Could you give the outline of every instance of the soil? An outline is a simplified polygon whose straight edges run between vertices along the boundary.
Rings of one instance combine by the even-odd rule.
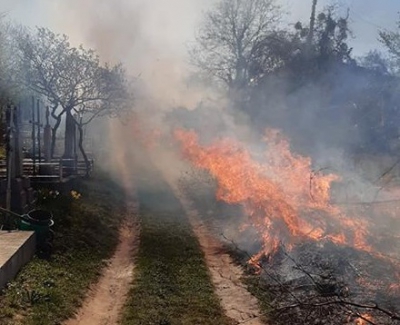
[[[212,281],[215,287],[216,293],[221,300],[222,307],[225,311],[227,316],[234,320],[236,324],[257,325],[265,324],[259,308],[257,299],[248,291],[246,287],[241,281],[243,274],[242,268],[236,264],[220,242],[207,228],[202,222],[198,213],[192,206],[190,201],[183,192],[178,189],[171,183],[169,183],[176,196],[180,201],[187,215],[204,253],[207,265],[211,273]]]
[[[98,282],[91,288],[89,293],[82,306],[74,318],[67,320],[63,325],[98,325],[117,324],[123,307],[133,278],[134,258],[136,252],[138,248],[139,230],[138,223],[135,218],[138,210],[136,203],[129,203],[128,208],[129,214],[126,218],[124,223],[121,227],[120,232],[119,243],[114,254],[102,274]]]

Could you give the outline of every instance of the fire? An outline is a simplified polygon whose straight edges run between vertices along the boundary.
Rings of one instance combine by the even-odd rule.
[[[267,150],[261,162],[255,160],[243,144],[232,139],[220,139],[207,146],[201,145],[196,134],[192,131],[176,130],[175,137],[180,143],[183,155],[197,167],[207,170],[216,179],[218,186],[216,194],[217,199],[232,204],[241,204],[249,217],[251,223],[258,231],[263,242],[263,253],[268,254],[275,250],[281,244],[290,249],[295,243],[306,239],[311,240],[330,240],[338,244],[346,244],[360,249],[371,250],[367,243],[368,231],[367,223],[359,218],[349,218],[336,206],[330,204],[330,189],[332,181],[339,180],[338,176],[330,173],[325,174],[321,171],[313,171],[311,159],[291,152],[289,141],[278,130],[267,130],[264,140],[267,146]]]
[[[371,324],[373,321],[374,320],[372,316],[366,313],[362,314],[361,315],[361,316],[356,319],[354,324],[357,325],[364,325]]]
[[[400,284],[398,283],[394,283],[389,286],[388,291],[390,294],[397,295],[400,293]],[[398,275],[397,276],[399,279],[400,277],[399,275]]]

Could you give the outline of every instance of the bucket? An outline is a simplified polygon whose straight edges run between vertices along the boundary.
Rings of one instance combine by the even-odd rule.
[[[50,212],[43,210],[33,210],[28,213],[23,215],[20,217],[19,228],[21,230],[29,231],[33,231],[36,233],[37,245],[38,252],[41,256],[45,257],[49,257],[51,253],[52,249],[52,242],[54,238],[54,232],[50,228],[54,225],[54,221],[52,219],[52,215]]]

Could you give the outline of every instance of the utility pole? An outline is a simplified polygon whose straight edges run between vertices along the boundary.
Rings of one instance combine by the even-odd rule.
[[[307,50],[310,51],[311,49],[313,39],[314,35],[315,23],[316,13],[316,9],[318,0],[312,0],[312,6],[310,20],[309,32],[307,36]]]

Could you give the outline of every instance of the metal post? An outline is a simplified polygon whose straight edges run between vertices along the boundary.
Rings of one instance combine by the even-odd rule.
[[[39,168],[40,168],[41,158],[41,132],[40,127],[41,129],[40,110],[40,102],[38,98],[37,103],[37,132],[38,150],[38,156],[39,156],[38,160],[39,164]]]
[[[49,122],[49,117],[50,113],[48,105],[46,108],[46,124],[44,128],[44,153],[45,161],[50,162],[51,160],[51,128]]]
[[[7,136],[6,135],[7,141],[7,179],[6,200],[6,209],[9,210],[11,209],[11,187],[12,165],[12,161],[13,149],[11,145],[12,131],[12,124],[11,107],[7,106],[6,114]]]
[[[62,182],[63,176],[63,163],[61,158],[59,161],[59,181]]]
[[[23,174],[23,163],[21,147],[20,125],[20,121],[21,119],[20,114],[21,110],[18,106],[14,106],[12,112],[11,116],[13,121],[13,159],[13,167],[14,169],[12,175],[14,177],[21,177]]]
[[[77,175],[78,173],[78,166],[77,149],[77,129],[75,125],[74,134],[74,149],[73,147],[74,153],[74,158],[73,165],[74,171]],[[74,116],[74,120],[76,121],[78,120],[78,116],[76,113]]]
[[[31,120],[32,126],[32,153],[33,171],[34,176],[36,173],[36,157],[35,159],[36,153],[36,141],[35,122],[35,103],[34,96],[32,96],[32,122]]]

